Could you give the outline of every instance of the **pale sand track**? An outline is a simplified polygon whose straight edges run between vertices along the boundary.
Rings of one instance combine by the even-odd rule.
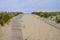
[[[1,27],[0,32],[0,40],[22,40],[23,39],[22,34],[20,22],[20,19],[22,15],[19,15],[11,19],[10,23],[5,25],[6,26]]]
[[[9,24],[4,25],[6,26],[0,27],[0,40],[10,40],[11,30],[11,25]]]
[[[29,15],[31,14],[27,15],[23,15],[22,20],[21,18],[22,23],[21,21],[23,35],[23,39],[26,40],[60,40],[60,30],[57,29],[52,26],[47,24],[48,23],[45,23],[42,21],[38,19],[33,15]]]
[[[3,34],[1,35],[0,36],[0,40],[60,40],[60,30],[59,30],[56,28],[38,19],[37,20],[38,16],[34,17],[36,16],[31,14],[25,14],[27,15],[23,14],[22,19],[20,14],[19,16],[13,18],[9,25],[6,25],[6,27],[2,27],[0,30],[0,34]]]

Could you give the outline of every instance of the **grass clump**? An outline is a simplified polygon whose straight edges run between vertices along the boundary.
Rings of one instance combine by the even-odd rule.
[[[59,23],[60,23],[60,16],[58,17],[56,17],[56,22]]]
[[[47,18],[51,17],[50,18],[51,21],[54,16],[56,17],[55,20],[57,23],[60,23],[60,17],[57,16],[60,15],[60,12],[32,12],[32,14],[35,14],[41,17]]]
[[[23,14],[20,12],[7,12],[9,13],[5,12],[1,12],[0,15],[0,25],[3,26],[4,26],[4,23],[7,23],[11,18],[20,14]]]

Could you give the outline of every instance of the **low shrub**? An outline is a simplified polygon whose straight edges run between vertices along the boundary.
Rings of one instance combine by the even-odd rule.
[[[60,17],[57,17],[56,20],[57,23],[60,23]]]
[[[32,14],[35,14],[41,16],[39,17],[43,17],[46,18],[51,17],[50,19],[54,18],[52,17],[54,16],[56,16],[56,20],[55,18],[54,20],[58,23],[60,23],[60,17],[57,17],[59,15],[60,16],[60,12],[32,12]],[[58,15],[57,16],[57,14],[58,14]]]
[[[0,13],[0,22],[1,26],[3,26],[5,22],[6,24],[11,18],[20,14],[23,14],[21,12],[17,12],[16,14],[16,12],[12,13],[11,13],[4,12]]]

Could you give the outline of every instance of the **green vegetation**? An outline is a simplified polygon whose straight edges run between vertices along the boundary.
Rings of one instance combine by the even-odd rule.
[[[52,19],[54,15],[56,17],[55,20],[57,23],[60,23],[60,12],[32,12],[32,14],[35,14],[41,16],[39,17],[49,18],[49,16],[51,20]],[[59,16],[59,17],[58,18],[58,16]]]
[[[22,12],[1,12],[0,15],[0,25],[3,26],[5,22],[6,24],[11,18],[20,14],[22,14]]]
[[[56,17],[56,22],[59,23],[60,23],[60,16],[58,17]]]

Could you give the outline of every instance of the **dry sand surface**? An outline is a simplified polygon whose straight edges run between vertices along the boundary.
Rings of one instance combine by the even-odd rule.
[[[24,13],[21,19],[21,15],[14,17],[10,23],[10,24],[3,26],[5,27],[0,28],[0,40],[60,40],[60,30],[59,30],[56,28],[50,25],[49,25],[46,23],[38,19],[37,20],[38,16],[34,17],[36,16],[31,14],[27,14],[25,15]]]
[[[22,40],[22,34],[20,26],[21,27],[20,25],[20,21],[21,15],[19,15],[11,19],[9,24],[7,24],[2,27],[0,25],[0,40]]]
[[[22,23],[21,21],[23,35],[23,39],[26,40],[60,40],[60,30],[57,30],[59,29],[52,27],[54,26],[49,25],[46,23],[45,23],[42,21],[38,19],[36,19],[38,18],[33,15],[23,15],[22,20],[21,18]]]
[[[10,40],[11,30],[11,25],[9,24],[4,25],[2,28],[0,25],[0,40]]]

